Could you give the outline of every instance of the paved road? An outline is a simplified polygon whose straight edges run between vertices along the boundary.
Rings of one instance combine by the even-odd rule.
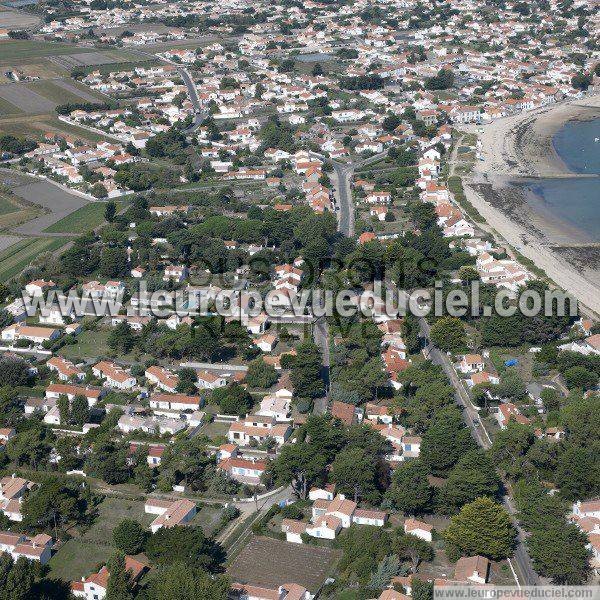
[[[184,131],[189,133],[193,132],[200,127],[202,122],[209,116],[209,112],[205,110],[202,110],[197,88],[192,76],[186,68],[182,67],[178,67],[178,70],[188,90],[188,94],[195,111],[194,120],[193,124]]]
[[[430,343],[430,326],[424,318],[419,318],[421,335],[425,339],[427,344],[424,349],[424,354],[435,364],[441,366],[454,388],[456,402],[462,409],[463,417],[479,446],[487,450],[492,446],[492,441],[485,427],[480,423],[478,413],[456,373],[448,356]],[[512,499],[508,493],[503,500],[504,506],[510,514],[518,533],[518,540],[513,559],[519,570],[518,583],[530,586],[540,584],[540,579],[534,569],[525,544],[525,534],[516,517],[516,509]],[[510,491],[509,485],[505,482],[506,489]]]
[[[354,206],[352,200],[352,182],[354,170],[354,166],[352,162],[348,163],[344,163],[336,161],[319,153],[312,152],[312,155],[322,161],[333,166],[332,180],[334,184],[334,192],[336,203],[336,209],[338,221],[338,231],[347,236],[354,236]]]
[[[322,356],[322,377],[325,382],[327,392],[324,397],[315,399],[313,406],[313,414],[324,414],[328,411],[329,401],[330,371],[330,361],[329,330],[326,318],[321,317],[314,322],[313,331],[313,338],[316,345],[320,348]]]
[[[352,200],[352,181],[354,169],[353,165],[333,162],[334,171],[336,183],[336,189],[338,212],[338,230],[346,236],[354,236],[354,206]]]

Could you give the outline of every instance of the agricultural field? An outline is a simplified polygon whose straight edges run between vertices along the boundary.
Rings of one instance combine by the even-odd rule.
[[[33,26],[40,22],[40,18],[38,16],[17,11],[13,11],[3,7],[0,10],[0,28],[12,30],[21,29]]]
[[[296,544],[265,537],[252,536],[248,543],[229,567],[228,572],[235,575],[235,579],[253,585],[275,588],[283,582],[292,581],[305,587],[314,594],[333,570],[339,555],[337,551],[328,548]]]
[[[105,97],[76,82],[64,79],[42,80],[32,82],[24,83],[6,83],[0,85],[0,114],[5,115],[26,113],[31,115],[53,113],[56,106],[60,104],[84,102],[97,102],[106,101]]]
[[[0,253],[0,282],[5,282],[19,273],[41,254],[47,252],[53,252],[57,250],[68,243],[69,238],[26,238],[10,246]]]
[[[90,202],[52,225],[45,230],[46,233],[75,233],[73,234],[83,233],[94,229],[104,223],[104,215],[106,202]],[[116,202],[117,213],[124,207],[124,202]]]
[[[13,66],[36,59],[43,57],[66,55],[76,53],[94,52],[93,48],[82,48],[67,44],[32,40],[2,40],[0,43],[0,64],[5,65]]]
[[[24,202],[8,190],[4,189],[0,186],[0,231],[8,229],[26,222],[34,218],[43,212],[41,208],[36,206],[30,205]]]

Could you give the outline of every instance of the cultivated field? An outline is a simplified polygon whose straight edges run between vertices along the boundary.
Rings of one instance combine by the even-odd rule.
[[[57,250],[68,243],[69,238],[26,238],[10,246],[0,253],[0,282],[5,282],[21,272],[25,268],[31,264],[33,260],[43,253],[48,252],[53,252]]]
[[[29,235],[40,235],[50,226],[67,216],[87,203],[86,199],[66,191],[46,181],[33,181],[12,189],[13,193],[27,201],[43,207],[48,210],[45,214],[16,228],[14,232],[18,234]]]
[[[0,186],[0,231],[14,227],[34,218],[39,215],[42,211],[41,207],[34,206],[27,203],[13,194],[9,189]]]
[[[0,43],[0,64],[13,66],[25,62],[42,57],[54,56],[92,51],[93,49],[80,48],[72,45],[50,42],[31,40],[2,40]]]
[[[276,588],[283,583],[296,583],[305,587],[313,593],[317,591],[331,572],[339,557],[339,553],[328,548],[296,544],[265,537],[252,536],[249,542],[240,553],[227,570],[233,581],[253,585]]]
[[[19,83],[9,83],[0,86],[0,98],[5,102],[17,108],[21,113],[36,114],[47,113],[53,111],[57,103],[30,89],[25,84]]]
[[[100,225],[104,222],[104,215],[106,204],[103,202],[90,202],[64,218],[45,229],[45,233],[70,233],[77,234],[92,230]],[[121,208],[122,203],[117,204],[117,211]]]
[[[74,48],[75,52],[53,57],[52,61],[56,64],[69,71],[76,67],[90,67],[103,65],[112,63],[131,62],[143,61],[148,60],[147,56],[134,50],[117,49],[103,50],[92,50],[79,52],[80,48]]]
[[[7,83],[0,85],[0,114],[4,115],[21,114],[26,113],[31,115],[53,113],[56,106],[60,104],[84,102],[101,102],[107,100],[104,96],[79,83],[64,79],[54,79],[52,80],[39,80],[32,82]]]
[[[24,29],[35,25],[41,20],[37,16],[2,8],[0,11],[0,28],[12,30]]]

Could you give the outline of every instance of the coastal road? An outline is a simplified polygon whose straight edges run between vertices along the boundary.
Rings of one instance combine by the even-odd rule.
[[[425,340],[425,346],[422,353],[435,364],[441,366],[452,385],[455,392],[455,400],[462,410],[463,417],[473,436],[480,447],[487,450],[491,447],[492,441],[484,425],[480,423],[477,409],[473,405],[462,383],[456,373],[447,354],[441,351],[430,342],[430,327],[426,319],[421,317],[419,320],[421,337]],[[504,506],[510,515],[518,535],[517,542],[512,562],[509,558],[509,563],[511,567],[519,585],[531,586],[540,584],[540,579],[534,569],[525,544],[526,535],[516,517],[516,507],[508,492],[503,499]],[[518,577],[514,571],[513,560],[519,571]],[[510,492],[509,484],[504,482],[506,490]]]

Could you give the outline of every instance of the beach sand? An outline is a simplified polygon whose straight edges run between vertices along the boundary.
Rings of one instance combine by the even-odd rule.
[[[558,222],[542,212],[532,210],[525,197],[526,191],[514,182],[521,178],[573,176],[555,152],[552,142],[553,135],[569,120],[596,118],[600,116],[600,96],[593,96],[567,103],[548,107],[498,120],[482,127],[473,126],[460,129],[478,133],[482,145],[481,152],[484,159],[477,162],[471,175],[463,178],[464,190],[467,198],[485,219],[490,227],[520,253],[530,259],[560,287],[574,295],[583,306],[600,316],[600,245],[591,243],[580,233],[563,222]]]

